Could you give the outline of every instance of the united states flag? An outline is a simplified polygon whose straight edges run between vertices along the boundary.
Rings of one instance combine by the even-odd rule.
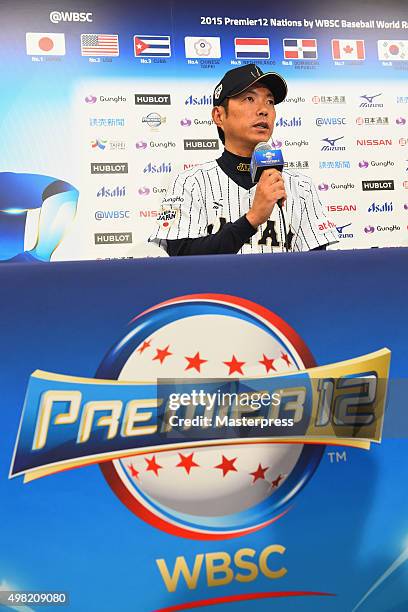
[[[118,35],[96,34],[81,34],[81,56],[119,56],[119,48]]]

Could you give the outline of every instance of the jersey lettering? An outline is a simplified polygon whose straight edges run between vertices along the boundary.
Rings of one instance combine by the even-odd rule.
[[[214,224],[209,224],[207,227],[207,233],[210,234],[214,234],[221,230],[224,225],[225,225],[226,221],[226,219],[222,217],[219,217]]]
[[[275,226],[275,221],[267,220],[265,229],[260,240],[258,242],[259,245],[267,245],[269,240],[272,246],[280,246],[280,242],[278,240],[276,231]]]

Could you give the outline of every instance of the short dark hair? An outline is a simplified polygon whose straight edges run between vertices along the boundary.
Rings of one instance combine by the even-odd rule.
[[[221,106],[225,109],[226,116],[228,113],[228,108],[229,98],[226,98],[218,105]],[[225,144],[225,137],[224,132],[221,128],[217,127],[220,140],[221,140],[222,144]]]

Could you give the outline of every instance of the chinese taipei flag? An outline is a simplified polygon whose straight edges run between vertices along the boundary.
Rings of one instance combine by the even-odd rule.
[[[365,60],[365,51],[364,40],[340,39],[332,39],[332,54],[333,60]]]

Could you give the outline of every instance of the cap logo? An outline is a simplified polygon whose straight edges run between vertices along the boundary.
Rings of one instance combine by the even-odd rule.
[[[221,84],[219,84],[215,90],[214,94],[214,98],[217,99],[220,97],[221,92],[223,88],[223,85]]]

